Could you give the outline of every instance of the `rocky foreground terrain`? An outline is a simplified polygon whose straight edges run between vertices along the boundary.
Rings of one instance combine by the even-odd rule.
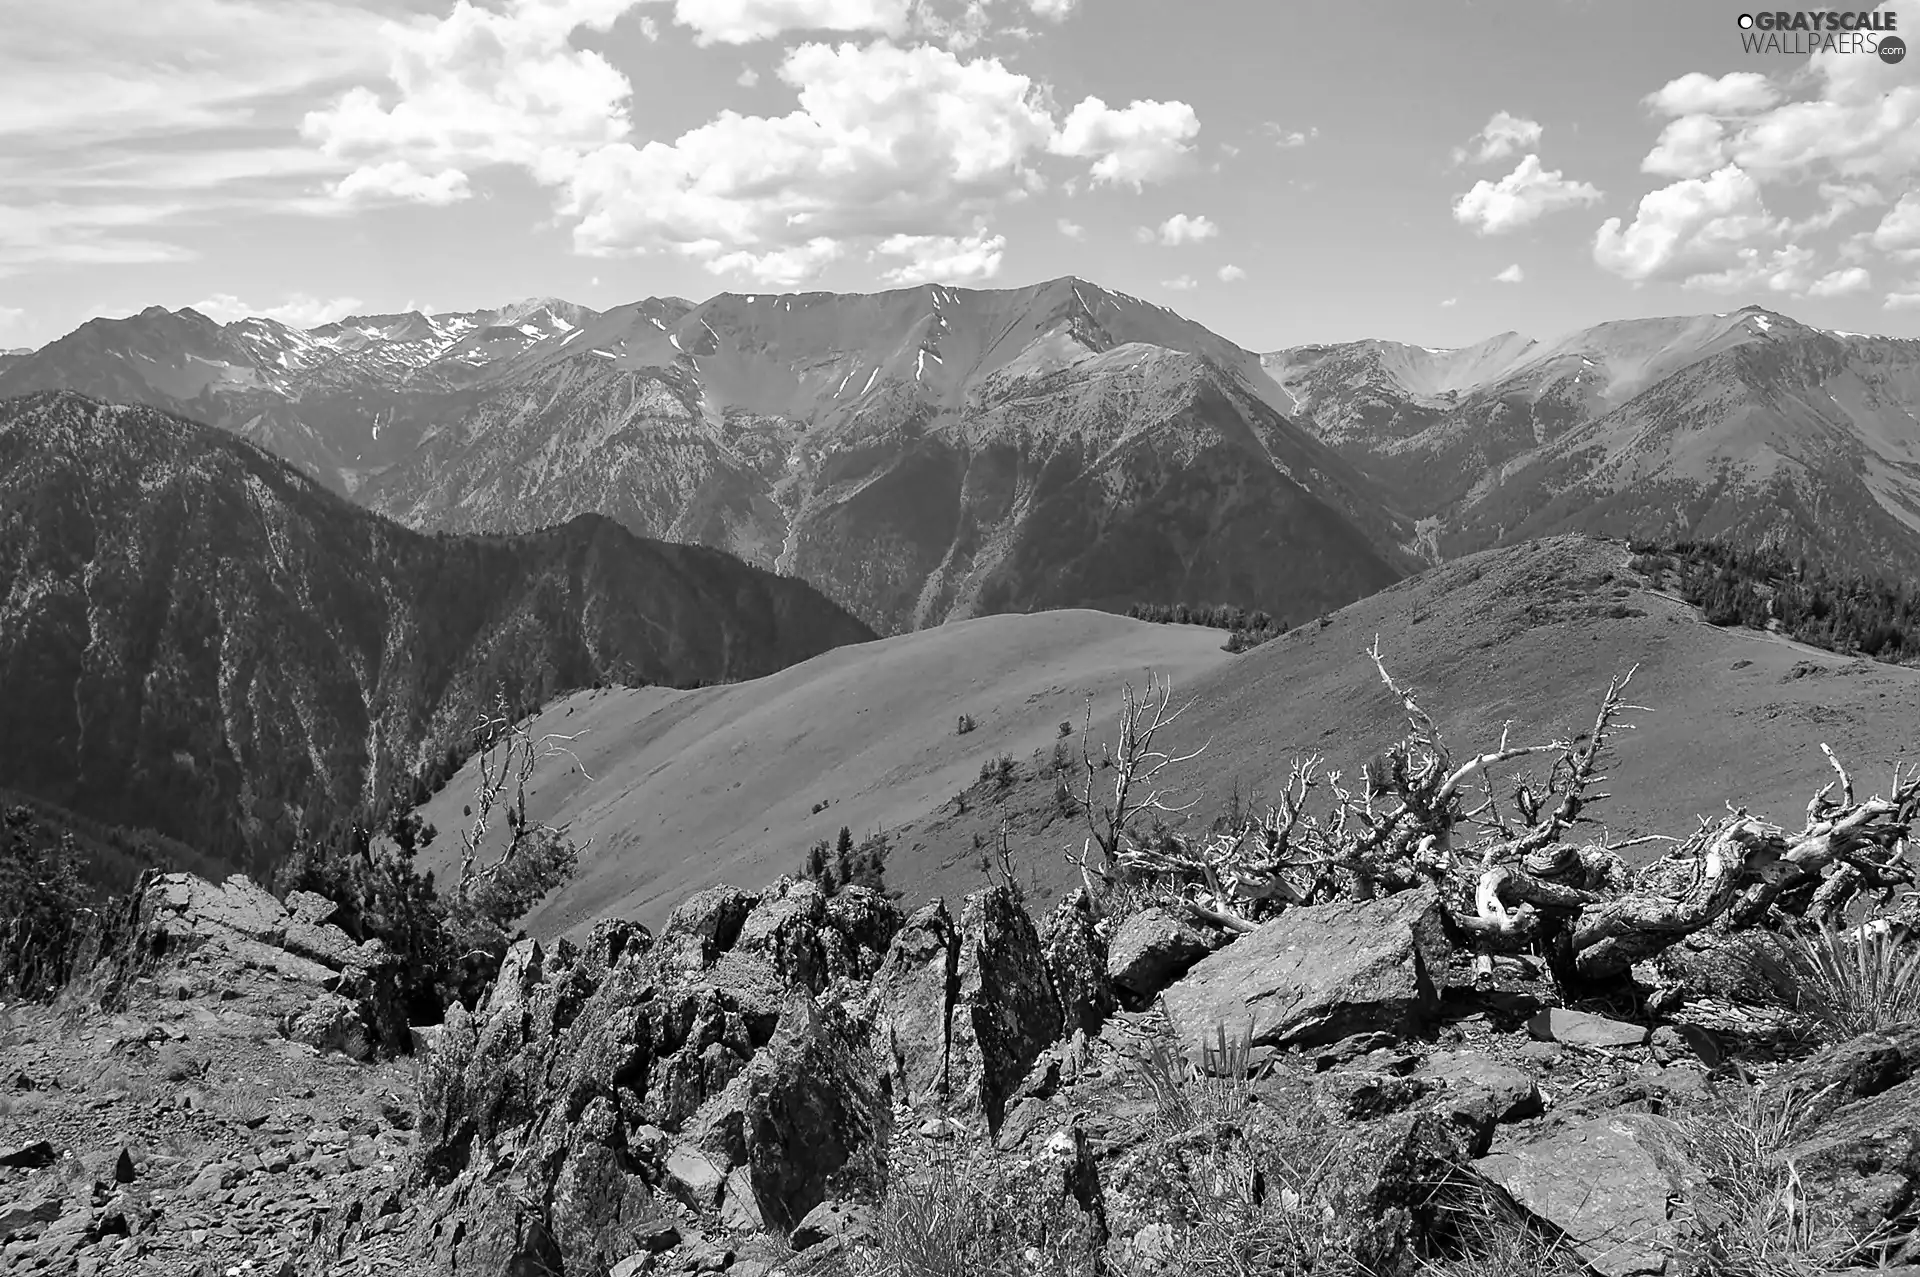
[[[875,893],[783,880],[758,893],[716,887],[686,900],[659,932],[606,920],[583,946],[519,942],[483,1003],[426,1029],[395,1015],[391,956],[332,927],[328,901],[298,893],[283,905],[239,877],[218,888],[183,875],[147,877],[88,971],[52,1007],[13,1005],[0,1014],[0,1268],[24,1274],[564,1274],[881,1272],[1795,1273],[1920,1262],[1920,1022],[1822,1038],[1766,988],[1763,943],[1701,934],[1639,972],[1668,990],[1666,1019],[1633,1019],[1628,1004],[1564,1006],[1527,958],[1503,958],[1489,979],[1452,958],[1431,891],[1293,909],[1229,944],[1150,902],[1098,925],[1081,895],[1036,922],[1007,884],[906,915]]]

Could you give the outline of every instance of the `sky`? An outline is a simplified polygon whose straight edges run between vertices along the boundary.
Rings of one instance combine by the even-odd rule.
[[[1871,38],[1840,36],[1832,50],[1748,50],[1738,2],[1185,0],[164,0],[0,1],[0,348],[44,344],[92,316],[191,306],[223,321],[258,313],[308,327],[353,313],[474,309],[549,294],[601,309],[653,295],[879,290],[925,282],[1004,288],[1071,274],[1170,306],[1252,350],[1371,336],[1456,347],[1511,329],[1542,338],[1610,319],[1764,306],[1822,327],[1920,338],[1920,52],[1890,64]],[[1920,43],[1920,0],[1880,7],[1908,43]]]

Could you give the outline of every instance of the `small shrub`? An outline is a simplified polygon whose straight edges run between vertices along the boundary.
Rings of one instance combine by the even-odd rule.
[[[979,775],[980,782],[994,784],[1000,788],[1010,787],[1015,777],[1015,763],[1010,755],[1003,754],[983,762]]]
[[[1063,720],[1058,724],[1057,731],[1058,738],[1067,738],[1073,735],[1073,727],[1071,722]]]
[[[956,735],[964,735],[976,730],[977,723],[971,715],[963,713],[958,716],[956,730]]]

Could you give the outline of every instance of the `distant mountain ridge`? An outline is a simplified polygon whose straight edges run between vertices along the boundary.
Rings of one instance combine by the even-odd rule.
[[[1162,307],[1068,277],[1019,290],[969,290],[930,285],[871,295],[727,293],[699,304],[659,297],[597,314],[543,302],[545,322],[475,323],[455,338],[438,317],[372,317],[302,334],[256,319],[221,328],[190,311],[92,323],[0,376],[0,394],[54,383],[154,403],[231,428],[411,527],[453,530],[524,530],[602,512],[644,535],[717,546],[753,563],[804,578],[881,630],[896,631],[979,613],[1071,605],[1123,607],[1141,597],[1233,598],[1298,621],[1390,583],[1418,565],[1405,548],[1413,534],[1369,478],[1291,423],[1257,356]],[[146,348],[158,342],[177,352],[170,362]]]
[[[1852,570],[1920,574],[1920,342],[1816,329],[1762,307],[1708,315],[1611,322],[1543,344],[1508,334],[1480,346],[1408,357],[1393,343],[1365,342],[1299,348],[1263,355],[1263,365],[1292,399],[1301,420],[1350,460],[1383,482],[1402,511],[1422,522],[1422,542],[1432,556],[1450,558],[1498,544],[1573,530],[1618,536],[1712,537],[1799,554]]]
[[[778,578],[708,548],[646,541],[598,515],[521,536],[423,536],[350,504],[231,434],[150,408],[107,405],[67,391],[0,400],[0,696],[10,727],[0,734],[0,774],[8,785],[109,824],[151,827],[235,864],[284,846],[305,813],[351,811],[462,741],[498,693],[516,707],[539,703],[565,690],[612,681],[690,686],[765,675],[839,645],[871,640],[873,632],[801,582]]]
[[[1066,606],[1120,609],[1146,598],[1239,603],[1297,623],[1377,589],[1429,563],[1556,531],[1730,539],[1860,570],[1920,571],[1920,343],[1814,329],[1764,308],[1605,323],[1546,342],[1509,332],[1457,350],[1371,340],[1255,354],[1160,305],[1067,276],[1023,288],[985,290],[926,285],[873,294],[722,294],[702,302],[661,296],[598,312],[548,297],[465,314],[359,316],[304,333],[259,318],[222,326],[188,310],[93,323],[0,369],[0,394],[54,385],[164,407],[238,432],[372,509],[424,530],[523,531],[598,512],[647,537],[715,546],[761,567],[804,578],[883,633],[976,615]]]

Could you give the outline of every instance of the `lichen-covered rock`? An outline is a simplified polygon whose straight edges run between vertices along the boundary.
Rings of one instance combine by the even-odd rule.
[[[1060,1005],[1064,1033],[1082,1032],[1095,1035],[1117,1005],[1108,970],[1108,947],[1098,931],[1090,900],[1084,888],[1073,891],[1049,916],[1042,939],[1047,969]]]
[[[1029,915],[1011,890],[997,886],[969,895],[960,920],[953,1007],[949,1025],[947,1056],[949,1093],[960,1105],[981,1109],[992,1131],[998,1131],[1006,1102],[1044,1049],[1063,1036],[1060,1004],[1049,975],[1041,942]]]
[[[1222,1025],[1237,1040],[1251,1022],[1254,1045],[1318,1045],[1373,1030],[1412,1035],[1436,1015],[1450,951],[1436,894],[1422,888],[1363,903],[1339,903],[1293,908],[1196,964],[1164,993],[1167,1012],[1181,1041],[1194,1060]]]
[[[859,899],[836,911],[813,883],[785,880],[756,895],[718,888],[682,905],[654,943],[644,928],[603,922],[582,949],[524,941],[510,949],[491,994],[474,1013],[454,1008],[420,1074],[419,1166],[446,1212],[471,1213],[475,1173],[519,1176],[533,1213],[512,1226],[489,1220],[497,1252],[553,1250],[553,1272],[601,1272],[631,1256],[638,1234],[656,1227],[668,1196],[745,1226],[789,1226],[820,1200],[850,1158],[880,1169],[892,1111],[887,1079],[867,1048],[867,1026],[817,991],[883,965],[875,943],[893,934],[883,901]]]
[[[1825,1229],[1858,1237],[1873,1234],[1912,1217],[1920,1202],[1920,1078],[1911,1078],[1876,1094],[1849,1103],[1828,1114],[1814,1133],[1781,1154],[1795,1167],[1813,1219]]]
[[[896,932],[870,986],[869,1003],[876,1048],[898,1094],[911,1104],[944,1097],[949,1084],[948,1043],[950,1017],[957,986],[958,936],[943,901],[935,900],[910,916]]]

